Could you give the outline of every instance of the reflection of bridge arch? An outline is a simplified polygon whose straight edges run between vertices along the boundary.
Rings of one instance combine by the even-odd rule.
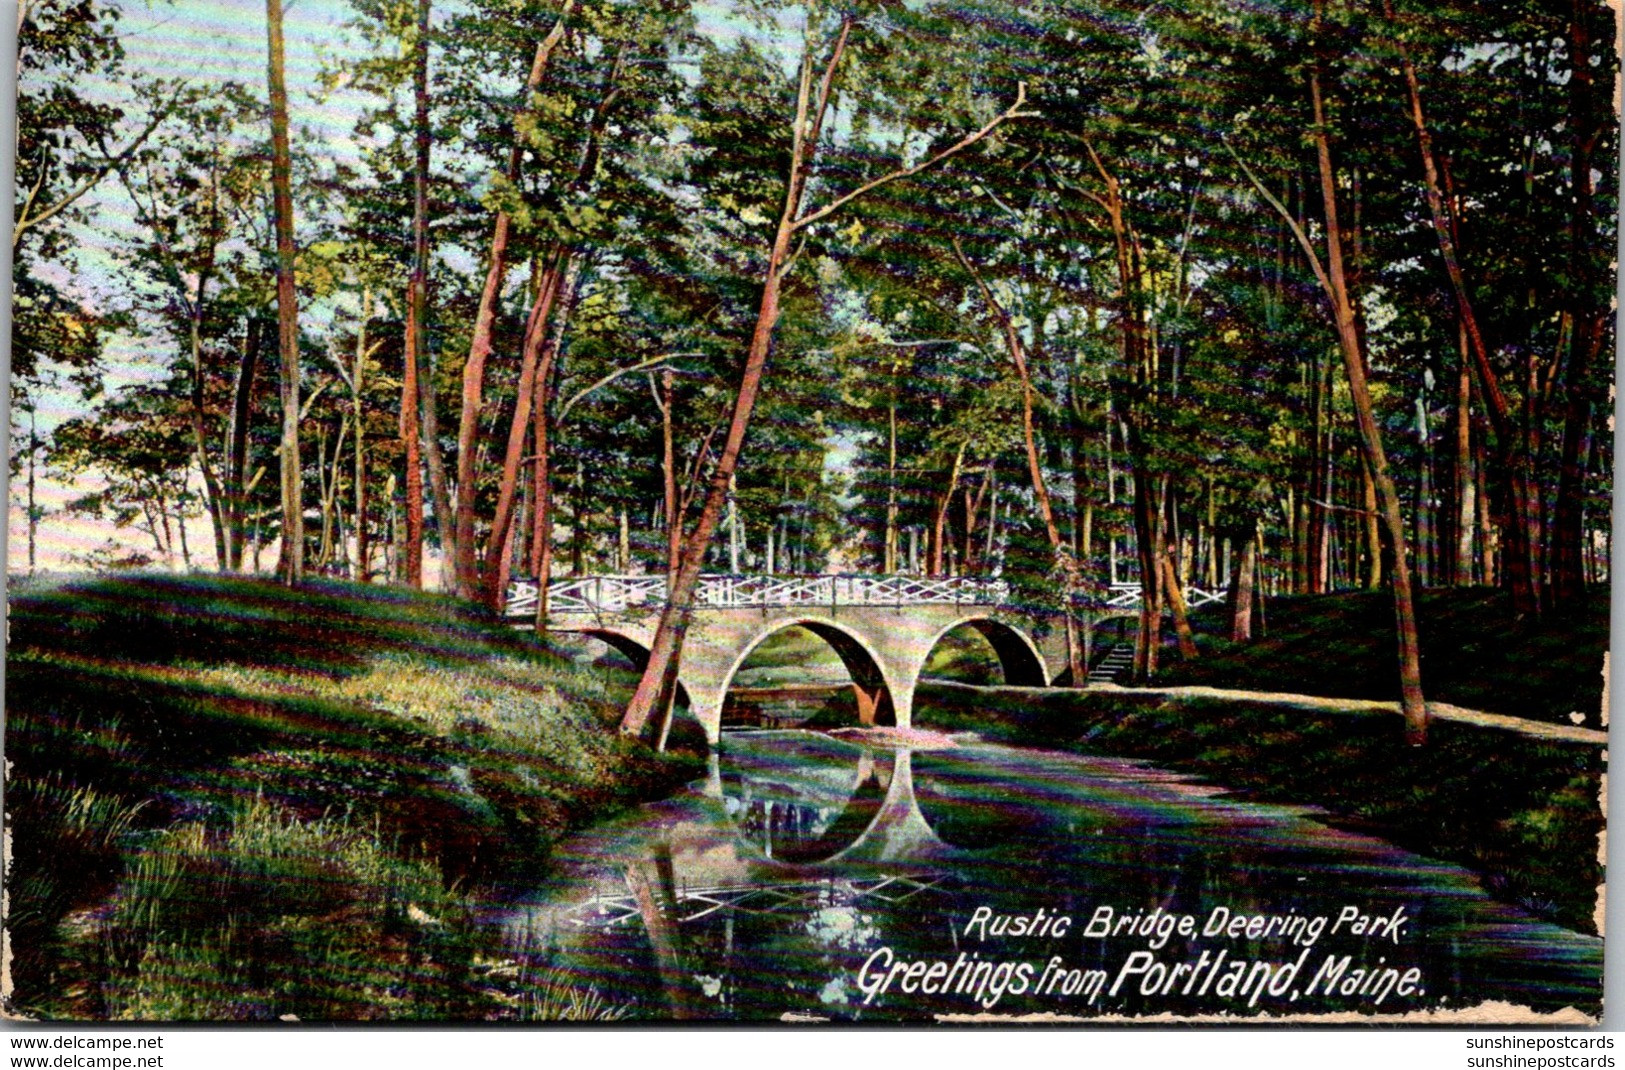
[[[826,740],[821,743],[788,742],[795,737],[779,737],[790,747],[812,747],[812,761],[827,763],[829,754],[850,754],[853,775],[847,781],[845,795],[833,820],[827,816],[829,799],[805,764],[784,766],[785,755],[764,761],[758,744],[746,744],[744,750],[730,751],[725,759],[731,768],[726,778],[717,770],[713,795],[738,799],[736,818],[743,842],[767,861],[804,865],[857,861],[915,861],[934,857],[949,849],[923,815],[914,789],[911,750],[876,749]],[[797,807],[815,812],[824,805],[824,820],[798,820]],[[737,796],[723,786],[725,779],[738,783]]]
[[[739,755],[730,755],[728,778],[718,780],[726,809],[731,813],[746,847],[769,861],[796,864],[822,863],[852,845],[870,827],[881,810],[893,779],[894,754],[860,749],[842,790],[830,793],[828,783],[803,776],[803,769],[739,761]]]
[[[957,629],[969,628],[977,632],[992,648],[999,660],[1005,683],[1009,685],[1043,687],[1049,684],[1042,656],[1036,643],[1023,631],[989,614],[979,614],[961,619],[941,629],[931,640],[925,660],[929,663],[930,655],[946,636]]]
[[[924,817],[914,790],[911,750],[899,750],[896,755],[890,785],[878,811],[855,842],[830,858],[831,862],[871,861],[882,862],[910,861],[933,857],[949,849]]]
[[[721,678],[720,695],[726,696],[737,674],[752,654],[774,635],[796,627],[805,629],[824,641],[836,654],[849,675],[857,700],[859,722],[865,725],[892,725],[897,723],[896,709],[891,682],[886,676],[881,654],[856,632],[832,620],[800,615],[772,622],[761,630],[743,647]]]

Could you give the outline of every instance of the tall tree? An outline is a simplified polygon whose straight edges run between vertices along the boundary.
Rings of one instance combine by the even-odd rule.
[[[1402,712],[1405,718],[1407,740],[1415,746],[1425,742],[1428,719],[1421,683],[1419,642],[1406,531],[1399,495],[1391,473],[1370,394],[1364,341],[1355,313],[1357,298],[1351,291],[1345,261],[1340,209],[1340,184],[1331,149],[1331,134],[1323,85],[1326,76],[1323,57],[1312,57],[1306,72],[1312,114],[1311,139],[1314,147],[1323,209],[1324,258],[1297,218],[1236,156],[1237,161],[1260,196],[1268,202],[1289,226],[1311,265],[1327,300],[1352,397],[1364,452],[1370,463],[1386,531],[1393,550],[1395,616]],[[1311,34],[1319,30],[1323,13],[1323,0],[1317,0]]]
[[[722,450],[713,471],[704,505],[687,540],[655,634],[649,661],[621,722],[622,733],[640,734],[653,712],[667,700],[674,685],[677,660],[692,614],[693,600],[704,555],[728,497],[762,381],[780,311],[780,295],[795,236],[881,186],[920,173],[986,138],[1003,123],[1024,114],[1025,86],[1019,86],[1013,103],[976,129],[914,163],[885,171],[812,210],[803,205],[836,88],[837,77],[857,20],[852,12],[841,13],[831,36],[809,8],[805,21],[791,124],[792,143],[782,206],[763,272],[762,297]],[[828,58],[820,65],[817,55],[827,48]]]
[[[420,441],[423,408],[432,408],[432,394],[428,406],[422,406],[419,380],[425,348],[423,340],[427,300],[429,258],[428,201],[431,143],[428,78],[431,6],[430,0],[418,0],[416,41],[413,50],[413,131],[414,137],[412,255],[406,301],[406,320],[400,418],[400,435],[405,453],[405,580],[412,587],[422,587],[423,531],[423,479]],[[440,520],[443,533],[448,520],[442,513]],[[438,448],[429,434],[431,451]]]
[[[304,574],[303,474],[300,462],[299,318],[295,282],[295,245],[282,8],[281,0],[267,0],[268,52],[268,78],[272,140],[272,191],[276,235],[278,334],[282,417],[281,470],[281,541],[277,574],[288,584],[299,583]]]
[[[454,539],[448,551],[454,555],[457,592],[465,598],[476,598],[481,590],[475,534],[475,507],[477,483],[477,435],[484,399],[485,366],[492,347],[492,331],[498,303],[507,274],[512,217],[507,202],[499,200],[493,219],[484,288],[481,293],[468,355],[462,374],[462,403],[458,432]],[[559,16],[545,37],[538,41],[519,103],[513,114],[510,149],[504,179],[508,187],[518,184],[525,148],[521,132],[556,49],[563,40],[576,0],[565,0]]]

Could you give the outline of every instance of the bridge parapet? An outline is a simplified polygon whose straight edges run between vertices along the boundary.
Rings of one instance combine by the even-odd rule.
[[[1120,583],[1110,585],[1106,595],[1105,608],[1115,611],[1139,611],[1143,604],[1143,589],[1139,583]],[[1204,588],[1194,585],[1187,585],[1183,590],[1187,606],[1192,609],[1209,604],[1222,604],[1226,599],[1225,591]]]
[[[846,575],[770,576],[708,575],[700,578],[691,626],[684,642],[678,680],[690,713],[713,742],[719,737],[722,711],[731,682],[753,650],[775,632],[800,626],[826,642],[846,668],[856,695],[861,722],[910,726],[914,691],[938,642],[954,628],[970,628],[981,635],[996,654],[1006,683],[1041,687],[1058,679],[1069,668],[1066,634],[1051,606],[1019,606],[1010,583],[997,578]],[[556,632],[583,635],[605,642],[639,665],[648,658],[668,596],[663,575],[560,577],[548,585],[550,627]],[[1093,589],[1079,611],[1082,662],[1088,663],[1094,628],[1104,618],[1136,613],[1142,596],[1137,584]],[[522,579],[511,582],[505,614],[523,628],[534,618],[538,597],[536,581]],[[1217,601],[1223,596],[1192,586],[1185,597],[1193,606]]]
[[[696,608],[829,607],[898,607],[935,605],[1013,607],[1010,584],[1003,579],[983,577],[940,577],[841,574],[789,576],[743,575],[703,575],[694,596]],[[549,583],[549,610],[556,614],[608,614],[659,610],[666,603],[667,585],[665,575],[602,575],[556,578]],[[1140,610],[1144,593],[1139,583],[1110,584],[1098,605],[1110,614]],[[527,618],[534,616],[539,587],[534,579],[518,579],[510,582],[505,616]],[[1189,584],[1183,591],[1190,608],[1224,602],[1225,592]]]
[[[703,575],[696,590],[695,605],[702,608],[831,607],[851,606],[890,607],[937,605],[1009,605],[1010,584],[998,578],[968,577],[873,576],[856,574],[791,576]],[[548,593],[549,611],[560,614],[596,614],[658,609],[664,605],[668,593],[665,575],[568,577],[551,580]],[[510,582],[505,615],[526,618],[535,614],[538,586],[535,580],[521,579]]]

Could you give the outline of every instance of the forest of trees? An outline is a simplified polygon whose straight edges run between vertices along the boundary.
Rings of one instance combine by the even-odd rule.
[[[1267,4],[842,0],[349,0],[343,44],[324,59],[324,89],[349,110],[287,92],[280,0],[267,0],[263,81],[202,84],[133,65],[120,41],[128,16],[107,0],[29,0],[22,5],[14,288],[12,472],[94,487],[66,507],[139,531],[151,551],[90,554],[95,566],[151,564],[439,587],[496,607],[513,576],[664,571],[674,601],[627,721],[636,730],[659,704],[700,571],[1001,573],[1035,604],[1085,605],[1114,580],[1145,582],[1136,673],[1155,675],[1167,613],[1188,650],[1182,586],[1229,584],[1235,638],[1251,634],[1257,592],[1393,591],[1406,712],[1421,726],[1413,587],[1501,584],[1524,615],[1561,611],[1608,572],[1617,139],[1614,11],[1596,0],[1281,0]],[[87,227],[113,242],[119,292],[91,294],[73,281]],[[135,385],[102,389],[107,346],[122,334],[166,371]],[[353,117],[354,159],[330,152],[309,123],[319,109]],[[42,398],[72,395],[81,413],[40,435],[30,420]]]

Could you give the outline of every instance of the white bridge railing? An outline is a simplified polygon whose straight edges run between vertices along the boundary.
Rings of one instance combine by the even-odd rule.
[[[998,578],[843,575],[785,576],[706,575],[700,578],[695,603],[697,607],[732,608],[823,606],[1003,605],[1010,602],[1010,585]],[[598,614],[659,610],[666,602],[666,576],[604,576],[554,578],[549,585],[548,607],[550,614]],[[505,615],[519,618],[535,616],[539,588],[535,580],[520,579],[510,582]],[[1141,587],[1137,584],[1113,584],[1106,592],[1105,607],[1124,611],[1141,608]],[[1223,601],[1225,594],[1193,586],[1184,591],[1190,608]]]
[[[1110,585],[1105,604],[1110,609],[1137,610],[1141,608],[1143,603],[1143,593],[1141,585],[1137,583],[1121,583]],[[1208,589],[1189,584],[1183,590],[1187,608],[1194,609],[1209,604],[1223,604],[1226,598],[1225,591]]]
[[[1009,600],[1009,586],[1004,580],[972,577],[934,578],[910,576],[822,575],[810,576],[756,576],[708,575],[700,577],[695,606],[711,608],[741,608],[803,606],[898,606],[944,604],[1000,605]],[[660,609],[666,601],[666,577],[660,576],[595,576],[554,579],[549,585],[549,613],[608,613]],[[539,588],[535,580],[520,579],[509,584],[506,616],[534,616]]]

